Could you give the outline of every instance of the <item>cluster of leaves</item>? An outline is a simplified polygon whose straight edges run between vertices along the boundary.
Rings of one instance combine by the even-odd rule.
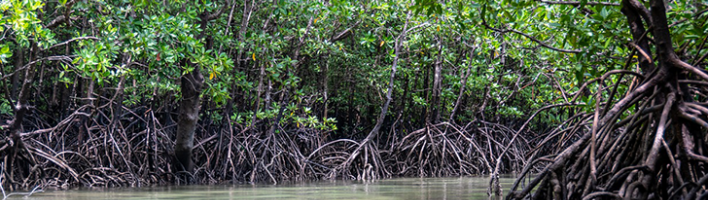
[[[170,102],[173,111],[180,97],[179,78],[192,70],[201,70],[205,77],[206,86],[202,93],[206,116],[227,116],[232,122],[249,126],[263,122],[288,124],[291,128],[307,127],[330,130],[368,126],[374,123],[387,91],[396,45],[401,49],[398,73],[394,83],[394,102],[389,113],[390,120],[401,116],[413,126],[420,126],[436,106],[440,112],[438,118],[444,120],[459,106],[454,121],[463,122],[479,119],[508,122],[520,119],[544,105],[568,101],[577,92],[593,93],[597,88],[589,87],[587,91],[578,91],[583,82],[624,66],[623,59],[606,59],[626,56],[630,49],[622,38],[630,38],[618,6],[590,5],[550,5],[535,1],[451,1],[443,3],[427,0],[405,1],[274,1],[268,4],[245,1],[132,1],[122,0],[45,2],[36,0],[7,0],[0,3],[0,32],[14,39],[0,42],[0,59],[4,75],[14,70],[12,57],[17,48],[27,48],[30,42],[35,42],[43,49],[63,41],[78,39],[52,51],[49,55],[64,54],[71,57],[72,62],[56,63],[54,79],[68,88],[80,79],[91,80],[106,88],[114,88],[124,77],[126,94],[123,104],[136,107],[149,102]],[[676,26],[677,40],[698,38],[705,33],[705,24],[684,23]],[[543,113],[538,124],[555,124],[569,113]],[[43,26],[67,12],[71,20],[51,30]],[[202,26],[202,16],[215,13],[220,15]],[[680,16],[686,14],[679,5],[670,15]],[[401,38],[406,22],[408,28],[419,26]],[[542,45],[578,52],[561,53]],[[432,88],[437,75],[440,81],[440,88]],[[592,106],[593,98],[587,97],[581,100]],[[7,108],[10,101],[2,101],[2,105]],[[438,65],[442,70],[435,75]],[[628,89],[620,87],[619,93]]]

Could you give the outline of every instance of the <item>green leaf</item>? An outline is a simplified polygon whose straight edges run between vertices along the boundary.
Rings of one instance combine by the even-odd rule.
[[[602,7],[600,14],[602,18],[602,20],[606,20],[609,14],[609,13],[606,8],[607,7]]]

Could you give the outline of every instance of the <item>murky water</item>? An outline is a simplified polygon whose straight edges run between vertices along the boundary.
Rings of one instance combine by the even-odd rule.
[[[399,199],[403,200],[416,199],[487,199],[486,192],[489,181],[487,177],[463,177],[461,178],[401,178],[376,181],[372,182],[344,181],[331,181],[278,185],[237,185],[215,186],[182,186],[137,188],[89,189],[81,189],[62,191],[47,191],[40,193],[36,193],[28,197],[14,196],[9,199],[42,200],[60,200],[64,199],[85,200],[101,200],[105,199],[138,200],[216,199]],[[505,193],[513,183],[514,179],[510,177],[501,178]]]

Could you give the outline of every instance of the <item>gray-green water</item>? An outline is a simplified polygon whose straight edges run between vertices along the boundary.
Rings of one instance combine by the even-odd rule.
[[[461,178],[401,178],[375,181],[371,182],[343,181],[332,181],[279,185],[239,185],[217,186],[184,186],[162,187],[132,188],[119,188],[98,190],[94,189],[81,189],[61,191],[47,191],[40,193],[36,193],[28,197],[14,196],[9,199],[42,200],[60,200],[64,199],[87,200],[117,199],[124,200],[153,200],[204,199],[399,199],[403,200],[414,199],[487,199],[486,193],[489,177],[463,177]],[[506,193],[514,180],[513,178],[502,178],[501,181]]]

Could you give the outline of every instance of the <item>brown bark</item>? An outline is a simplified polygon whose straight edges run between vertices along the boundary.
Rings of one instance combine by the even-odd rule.
[[[554,159],[553,163],[547,166],[534,181],[516,196],[511,198],[522,198],[542,180],[547,181],[559,178],[546,175],[563,170],[568,177],[560,179],[569,182],[566,187],[570,193],[555,197],[556,199],[578,197],[586,199],[602,195],[628,199],[693,199],[699,189],[704,191],[703,183],[708,179],[695,180],[706,173],[699,164],[708,160],[703,154],[704,138],[699,135],[704,134],[700,127],[708,127],[703,115],[694,115],[689,113],[705,113],[703,106],[690,106],[693,96],[687,84],[697,84],[692,79],[698,78],[708,80],[708,75],[698,68],[679,59],[673,46],[667,18],[667,8],[663,0],[651,0],[651,12],[641,3],[635,0],[624,0],[622,11],[627,18],[631,31],[643,73],[648,79],[628,93],[605,113],[600,115],[600,94],[607,92],[607,87],[597,93],[594,120],[581,121],[577,124],[594,122],[592,130],[585,133],[582,139],[577,141]],[[628,117],[617,123],[623,113],[632,107],[642,108],[632,117]],[[649,27],[653,37],[652,43],[656,53],[652,56],[645,27]],[[547,194],[550,187],[541,185],[536,196]],[[575,187],[584,183],[582,193]],[[697,185],[680,189],[690,183]],[[595,174],[613,178],[607,180]],[[604,83],[607,73],[598,84]],[[575,151],[570,154],[565,154],[570,150]]]
[[[15,53],[14,58],[15,56],[15,70],[19,70],[23,68],[24,66],[24,53],[25,49],[23,48],[18,44],[17,43],[18,46]],[[14,96],[14,95],[18,94],[18,90],[21,84],[20,80],[21,76],[20,73],[14,73],[11,78],[11,92],[10,94]]]
[[[423,86],[424,88],[423,93],[423,97],[421,98],[424,98],[425,102],[431,102],[430,93],[431,88],[430,85],[430,67],[427,65],[425,65],[423,70],[425,70],[423,74],[424,79],[423,80]],[[420,114],[420,119],[425,120],[423,123],[429,123],[430,121],[429,115],[430,111],[430,105],[429,105],[425,107],[424,107]]]
[[[199,117],[200,107],[200,96],[204,82],[204,78],[200,71],[202,67],[196,65],[186,59],[183,61],[184,67],[193,65],[194,69],[185,74],[181,78],[180,88],[182,93],[182,99],[180,102],[177,130],[176,134],[175,155],[177,163],[175,163],[176,168],[182,171],[193,172],[192,148],[194,147],[194,135]],[[223,12],[228,5],[221,8],[214,13],[204,13],[200,14],[200,27],[203,31],[198,35],[196,39],[200,39],[204,38],[208,22],[216,18],[223,13]],[[212,45],[211,38],[207,38],[205,48],[210,49]]]
[[[451,112],[449,119],[450,122],[453,122],[456,111],[458,110],[463,98],[464,98],[464,92],[466,88],[467,80],[470,74],[472,66],[472,60],[474,56],[475,49],[473,48],[470,52],[469,58],[469,62],[467,70],[464,71],[466,72],[461,72],[462,76],[460,88],[458,95],[458,97]]]
[[[180,104],[178,123],[177,129],[175,149],[175,155],[179,163],[176,163],[179,170],[190,172],[193,170],[192,152],[194,136],[194,132],[196,128],[199,117],[200,104],[200,100],[199,96],[202,90],[204,78],[198,68],[197,68],[182,76],[180,88],[182,93],[182,100]]]
[[[442,39],[439,37],[437,37],[438,53],[434,67],[432,99],[430,107],[431,107],[430,120],[428,121],[434,124],[438,123],[440,113],[440,98],[442,90],[442,66],[443,62],[442,53]]]
[[[630,27],[630,31],[632,35],[634,43],[639,47],[640,47],[639,51],[643,51],[647,55],[651,55],[651,49],[649,48],[648,39],[646,36],[647,32],[642,21],[640,17],[640,12],[645,12],[640,10],[642,8],[637,8],[633,6],[623,6],[621,10],[627,18],[628,23]],[[651,59],[644,56],[639,56],[639,65],[643,72],[647,73],[652,71],[655,67],[655,66]],[[631,5],[630,1],[634,0],[624,0],[624,5]]]
[[[19,92],[17,101],[14,107],[15,116],[9,128],[11,138],[15,148],[16,149],[21,146],[22,146],[22,142],[20,133],[21,129],[21,125],[27,112],[30,108],[28,100],[35,73],[35,62],[31,62],[24,72],[24,78]],[[32,42],[30,49],[30,61],[35,60],[38,52],[38,48],[36,43]]]

